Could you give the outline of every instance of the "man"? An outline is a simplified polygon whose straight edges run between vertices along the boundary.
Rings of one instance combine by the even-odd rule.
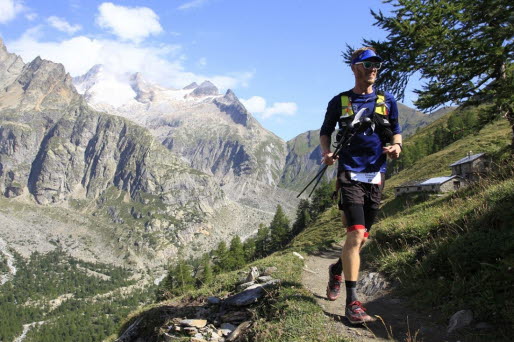
[[[398,110],[396,101],[391,94],[378,91],[373,86],[382,63],[382,58],[378,56],[373,48],[365,47],[355,51],[351,58],[351,66],[355,79],[355,84],[353,88],[334,97],[329,103],[320,134],[320,143],[324,164],[331,165],[338,159],[338,181],[341,188],[340,206],[347,223],[347,234],[340,259],[329,268],[329,282],[327,288],[327,296],[330,301],[338,298],[344,272],[347,297],[345,315],[352,324],[364,323],[373,320],[365,311],[357,297],[356,287],[360,265],[360,250],[367,238],[378,211],[385,178],[387,156],[394,159],[398,158],[402,149],[401,130],[398,121]],[[354,133],[349,143],[344,146],[337,156],[331,152],[331,136],[338,122],[340,128],[347,127],[347,137]]]

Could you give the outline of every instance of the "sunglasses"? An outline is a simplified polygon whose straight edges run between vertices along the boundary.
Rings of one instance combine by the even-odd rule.
[[[369,69],[374,68],[378,70],[381,68],[382,64],[381,62],[376,62],[365,61],[361,62],[354,63],[354,65],[361,64],[362,64],[365,69]]]

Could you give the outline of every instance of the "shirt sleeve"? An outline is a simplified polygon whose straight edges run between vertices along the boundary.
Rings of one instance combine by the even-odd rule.
[[[330,137],[334,131],[338,121],[340,114],[340,103],[338,102],[339,96],[335,96],[328,104],[327,109],[323,123],[320,130],[320,136],[326,135]]]
[[[391,129],[394,135],[395,134],[401,134],[402,130],[400,125],[399,122],[399,113],[396,99],[394,97],[392,94],[387,93],[387,97],[386,102],[388,102],[389,110],[389,120],[391,124]]]

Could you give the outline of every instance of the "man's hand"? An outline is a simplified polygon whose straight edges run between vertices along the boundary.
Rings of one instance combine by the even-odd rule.
[[[401,152],[401,148],[398,144],[395,144],[391,145],[383,147],[383,153],[386,153],[388,157],[389,157],[392,159],[398,159]]]
[[[323,156],[321,162],[323,164],[328,165],[326,166],[333,165],[336,159],[338,159],[338,155],[334,156],[335,155],[331,152],[325,152],[321,155]]]

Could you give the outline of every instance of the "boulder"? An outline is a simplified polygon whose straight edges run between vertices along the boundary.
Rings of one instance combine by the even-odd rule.
[[[457,312],[450,318],[450,321],[447,329],[447,333],[450,334],[454,332],[467,326],[469,326],[473,319],[473,314],[471,310],[461,310]]]

